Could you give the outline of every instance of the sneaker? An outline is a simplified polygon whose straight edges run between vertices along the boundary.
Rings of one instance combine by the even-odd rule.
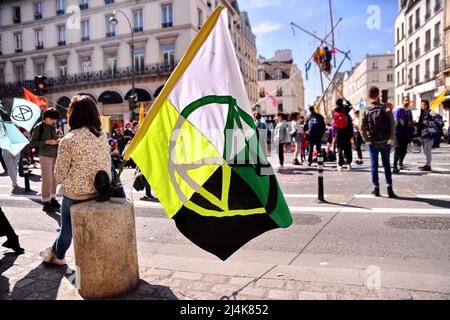
[[[338,165],[336,169],[336,171],[341,172],[343,171],[343,167]]]
[[[42,210],[47,213],[51,213],[55,211],[55,210],[51,203],[49,202],[44,202],[43,207],[43,209]]]
[[[396,174],[400,173],[400,169],[398,167],[394,167],[393,172],[395,174]]]
[[[376,197],[381,197],[380,193],[380,189],[377,187],[372,191],[372,195]]]
[[[50,263],[55,265],[62,266],[67,265],[66,260],[64,259],[58,259],[55,255],[50,262]]]
[[[55,256],[51,248],[48,248],[43,251],[39,253],[39,255],[43,260],[44,263],[50,263]]]
[[[352,167],[349,163],[349,165],[347,165],[347,169],[348,171],[352,171]]]
[[[11,249],[16,253],[19,254],[23,254],[25,250],[22,248],[21,247],[18,240],[18,236],[13,236],[15,237],[8,238],[7,241],[2,244],[3,247]]]
[[[61,206],[57,200],[53,198],[52,198],[50,202],[51,206],[55,209],[60,209],[61,207]]]
[[[420,171],[425,172],[432,172],[432,168],[429,166],[425,166],[421,168],[420,167]]]

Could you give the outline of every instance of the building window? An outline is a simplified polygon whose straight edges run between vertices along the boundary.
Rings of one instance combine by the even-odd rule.
[[[401,61],[404,62],[405,60],[405,53],[404,46],[402,46],[401,53],[402,57]]]
[[[0,55],[2,55],[2,38],[0,33]]]
[[[426,0],[426,11],[425,18],[426,22],[431,16],[432,12],[431,4],[431,0]]]
[[[415,15],[416,13],[416,16],[415,21],[416,19],[415,26],[416,31],[420,26],[420,9],[421,8],[417,9]]]
[[[430,59],[427,59],[425,63],[425,80],[429,80],[431,76],[431,63]]]
[[[135,71],[138,72],[143,72],[145,66],[144,63],[145,49],[143,48],[138,48],[134,50],[134,59]]]
[[[413,82],[413,69],[411,69],[413,68],[409,69],[408,81],[408,85],[411,86],[412,86]]]
[[[141,9],[133,11],[133,18],[134,28],[134,32],[142,32],[143,30],[143,11],[144,10]]]
[[[198,28],[200,29],[203,25],[203,14],[202,10],[198,8]]]
[[[387,77],[387,82],[393,82],[394,81],[394,77],[393,74],[388,74]],[[399,76],[398,78],[400,78]]]
[[[277,95],[278,97],[282,97],[283,95],[283,89],[282,88],[278,88],[277,91]]]
[[[434,75],[437,75],[440,71],[440,54],[436,54],[438,55],[435,55],[434,60]]]
[[[39,63],[35,64],[35,73],[37,76],[41,76],[45,75],[45,64],[43,63]]]
[[[415,58],[418,58],[420,55],[420,38],[417,38],[415,43],[416,47],[415,54]]]
[[[42,13],[43,15],[42,8],[42,3],[40,2],[36,2],[34,5],[34,11],[35,19],[38,20],[42,19]]]
[[[164,65],[167,66],[173,66],[174,64],[174,51],[175,47],[174,44],[167,44],[163,46]]]
[[[435,5],[435,13],[439,11],[442,7],[442,0],[436,0]]]
[[[65,78],[67,77],[67,62],[65,61],[61,63],[60,64],[58,67],[58,71],[59,77],[64,79]]]
[[[89,20],[85,20],[81,22],[81,33],[82,31],[81,37],[81,41],[89,41],[90,37],[90,35]]]
[[[23,51],[22,40],[22,33],[16,33],[14,34],[15,44],[15,52],[18,53],[22,52]]]
[[[58,46],[64,46],[66,43],[66,32],[65,25],[60,25],[62,26],[57,26],[58,42]]]
[[[86,75],[89,75],[92,71],[92,67],[90,57],[87,57],[86,59],[85,57],[81,64],[82,73]]]
[[[437,46],[441,44],[441,36],[440,34],[441,24],[439,21],[435,26],[435,30],[434,46]]]
[[[284,113],[283,103],[280,101],[278,103],[278,113]]]
[[[16,6],[18,7],[13,7],[13,22],[16,23],[21,23],[21,11],[20,6]]]
[[[107,15],[109,16],[106,16],[106,37],[114,37],[116,34],[116,29],[114,24],[110,22],[111,15]]]
[[[105,4],[113,4],[114,2],[114,0],[105,0]]]
[[[107,70],[108,74],[112,75],[116,73],[117,69],[117,58],[114,56],[110,56],[112,57],[108,57],[106,61],[107,66]]]
[[[409,25],[408,34],[411,35],[413,31],[413,17],[412,14],[409,18]]]
[[[378,69],[378,61],[376,60],[372,62],[372,69],[376,69],[374,70]]]
[[[38,50],[43,49],[44,45],[43,44],[43,30],[36,30],[35,33],[36,46],[36,50]]]
[[[23,65],[19,65],[21,66],[16,66],[16,80],[19,82],[23,82],[25,78],[24,67]]]
[[[415,69],[416,75],[415,80],[415,84],[418,84],[420,81],[420,65],[416,65]]]
[[[427,30],[427,31],[425,35],[426,38],[425,43],[425,52],[428,52],[431,48],[431,30]]]
[[[80,0],[80,6],[79,4],[80,10],[85,10],[89,8],[89,0]]]
[[[5,78],[4,69],[0,69],[0,85],[4,85],[5,83]]]
[[[169,27],[173,27],[173,4],[166,4],[162,6],[162,27],[165,28]]]
[[[409,50],[408,59],[410,63],[413,59],[413,43],[410,43],[409,46]]]
[[[63,0],[57,0],[57,6],[56,11],[57,15],[63,15],[65,12],[65,1]]]
[[[275,78],[278,79],[282,79],[283,77],[283,71],[281,70],[276,70],[275,73]]]

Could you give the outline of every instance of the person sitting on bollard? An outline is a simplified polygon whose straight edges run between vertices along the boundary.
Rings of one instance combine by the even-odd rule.
[[[61,207],[56,198],[56,182],[54,174],[54,170],[58,149],[59,140],[55,126],[56,121],[59,117],[59,114],[57,110],[53,108],[49,108],[44,111],[42,115],[42,121],[33,128],[30,146],[33,147],[38,148],[38,153],[41,170],[42,181],[41,192],[43,207],[43,211],[48,213],[53,212]]]
[[[55,169],[55,177],[61,185],[59,191],[63,196],[61,215],[61,226],[60,233],[52,246],[39,254],[45,262],[60,265],[66,264],[65,255],[71,244],[72,239],[71,210],[72,205],[97,198],[98,194],[95,185],[95,178],[98,172],[106,171],[111,181],[111,158],[107,135],[102,132],[100,116],[95,101],[88,95],[78,95],[72,98],[67,114],[70,131],[60,142]]]

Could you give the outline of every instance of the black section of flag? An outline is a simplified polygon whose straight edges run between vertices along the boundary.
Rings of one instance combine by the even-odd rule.
[[[179,231],[187,238],[201,248],[211,253],[224,261],[226,260],[244,245],[253,239],[268,231],[278,228],[278,225],[272,220],[268,214],[256,214],[248,216],[218,217],[204,217],[184,207],[177,213],[173,218]]]

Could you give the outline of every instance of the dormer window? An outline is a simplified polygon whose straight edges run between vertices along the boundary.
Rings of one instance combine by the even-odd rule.
[[[283,77],[283,71],[280,69],[279,69],[275,71],[275,78],[278,79],[282,79]]]

